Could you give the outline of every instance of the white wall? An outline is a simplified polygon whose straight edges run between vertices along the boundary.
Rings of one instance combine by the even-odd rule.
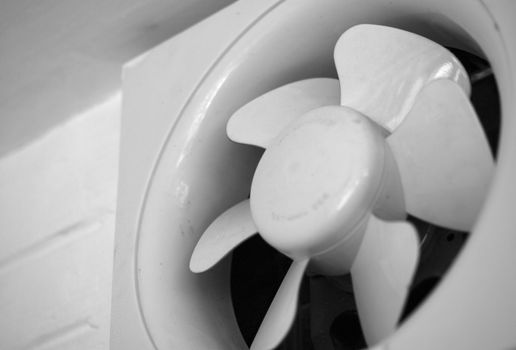
[[[0,350],[33,349],[109,349],[109,340],[113,245],[118,159],[120,95],[112,95],[120,88],[120,75],[122,64],[235,0],[155,0],[101,1],[58,0],[47,2],[32,0],[6,0],[0,2],[0,82],[0,224]],[[113,96],[97,107],[90,107],[108,96]],[[89,110],[78,115],[76,111]]]
[[[9,153],[62,123],[75,114],[106,98],[115,90],[120,88],[120,69],[125,62],[160,43],[229,4],[235,0],[52,0],[48,1],[34,0],[1,0],[0,8],[0,156]]]
[[[109,333],[113,246],[117,177],[120,110],[120,95],[116,94],[101,104],[69,120],[41,138],[0,160],[0,349],[108,349]]]

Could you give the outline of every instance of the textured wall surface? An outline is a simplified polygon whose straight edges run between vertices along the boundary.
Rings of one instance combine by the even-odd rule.
[[[109,333],[114,225],[118,166],[120,107],[120,95],[116,94],[106,101],[75,117],[34,142],[0,160],[0,349],[107,349],[109,345]]]

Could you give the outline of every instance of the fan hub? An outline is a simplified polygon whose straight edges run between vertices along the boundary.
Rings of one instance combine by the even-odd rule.
[[[254,176],[251,191],[251,208],[254,219],[262,237],[275,248],[294,258],[317,255],[333,247],[354,234],[367,217],[373,206],[380,188],[384,165],[385,142],[380,128],[360,113],[347,107],[329,106],[310,111],[292,123],[277,137],[267,149],[261,159]]]

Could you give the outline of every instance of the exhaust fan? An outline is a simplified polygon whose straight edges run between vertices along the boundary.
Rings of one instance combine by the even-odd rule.
[[[298,312],[299,293],[303,279],[330,281],[349,274],[360,324],[368,346],[377,350],[436,349],[509,349],[516,346],[516,266],[513,210],[516,140],[516,51],[513,1],[501,1],[311,0],[242,0],[129,63],[125,68],[119,192],[114,275],[111,344],[112,350],[211,349],[248,349],[237,322],[230,291],[231,259],[224,258],[260,236],[271,248],[293,260],[252,341],[251,349],[274,349],[285,338]],[[422,237],[417,220],[471,234],[437,288],[407,317],[412,285],[425,257],[424,243],[432,240],[432,231]],[[495,166],[489,141],[469,99],[472,84],[460,52],[481,58],[491,65],[500,95],[501,131]]]
[[[434,224],[464,231],[471,229],[480,210],[494,167],[487,140],[467,95],[470,87],[465,69],[450,52],[425,38],[400,30],[382,26],[360,25],[347,30],[337,43],[334,55],[340,82],[340,107],[338,81],[327,79],[312,79],[289,84],[262,96],[240,109],[229,121],[227,131],[231,140],[266,148],[253,177],[250,198],[227,210],[210,225],[195,248],[190,264],[191,271],[202,272],[211,267],[244,240],[258,233],[275,248],[292,258],[293,262],[257,333],[251,349],[274,349],[285,336],[294,318],[300,284],[307,266],[322,275],[339,275],[351,273],[360,318],[368,345],[374,345],[392,333],[399,319],[418,258],[418,238],[415,228],[404,222],[407,212]]]

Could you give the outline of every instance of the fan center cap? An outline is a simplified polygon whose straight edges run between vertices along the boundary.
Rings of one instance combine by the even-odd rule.
[[[251,209],[253,217],[262,237],[275,248],[292,257],[312,256],[323,252],[351,236],[370,211],[379,189],[384,165],[385,141],[379,127],[358,112],[345,107],[329,106],[310,111],[292,123],[278,135],[262,156],[255,173],[251,189]]]

